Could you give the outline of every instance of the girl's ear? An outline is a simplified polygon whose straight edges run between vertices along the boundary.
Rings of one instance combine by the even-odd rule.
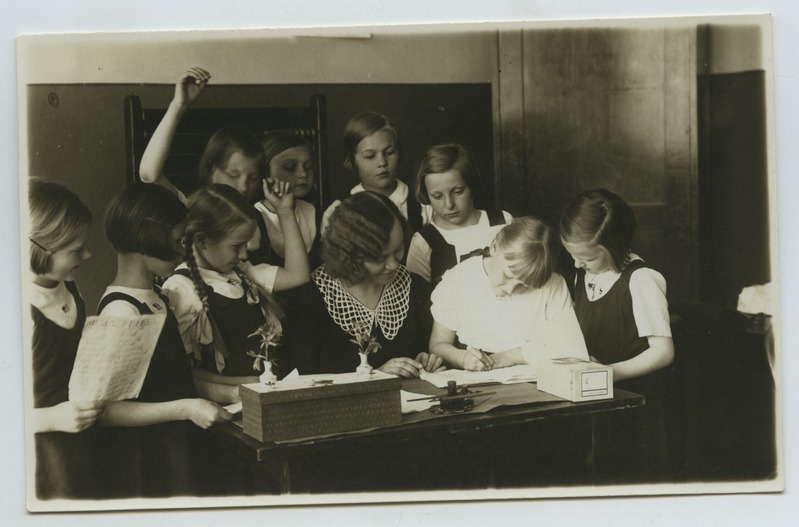
[[[497,245],[496,240],[493,240],[490,245],[489,248],[489,252],[490,256],[494,256],[496,254],[497,250]]]
[[[206,239],[204,235],[199,233],[194,235],[192,245],[198,249],[201,250],[205,250],[206,248]]]

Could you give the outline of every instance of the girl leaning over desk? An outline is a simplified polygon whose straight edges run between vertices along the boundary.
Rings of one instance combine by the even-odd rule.
[[[500,231],[482,256],[467,259],[445,273],[432,295],[432,313],[434,321],[430,342],[430,351],[441,356],[448,367],[478,371],[527,363],[535,365],[538,359],[569,356],[589,359],[565,281],[562,276],[554,272],[557,247],[552,229],[534,217],[515,218]]]

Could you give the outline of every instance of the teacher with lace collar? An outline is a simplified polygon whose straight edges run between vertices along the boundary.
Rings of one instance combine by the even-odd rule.
[[[359,352],[369,347],[368,360],[371,367],[406,378],[419,377],[421,370],[434,371],[443,369],[441,358],[427,351],[432,322],[430,311],[430,288],[425,280],[407,270],[403,264],[405,243],[408,236],[407,224],[397,207],[386,197],[372,192],[362,192],[348,197],[336,208],[322,237],[322,265],[313,272],[311,281],[288,294],[281,360],[301,374],[355,372],[360,362]]]

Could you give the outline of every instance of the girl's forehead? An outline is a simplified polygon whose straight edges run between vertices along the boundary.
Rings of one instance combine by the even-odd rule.
[[[231,241],[237,240],[238,241],[249,241],[253,236],[257,227],[255,221],[251,220],[247,220],[232,227],[225,238]]]
[[[310,147],[303,145],[288,148],[284,150],[272,157],[271,162],[279,162],[290,159],[308,160],[311,156]]]
[[[425,185],[429,187],[447,187],[466,183],[461,172],[455,169],[452,169],[447,171],[429,173],[425,175]]]
[[[356,151],[362,151],[374,149],[380,150],[394,145],[395,142],[393,134],[389,131],[384,129],[378,131],[373,134],[366,137],[359,142]]]
[[[260,168],[259,158],[249,156],[240,151],[236,150],[230,154],[225,163],[224,168],[225,170],[236,169],[243,171],[250,171],[257,172]]]
[[[592,241],[574,241],[570,242],[563,238],[562,242],[567,251],[574,254],[576,253],[587,254],[594,254],[602,251],[603,247],[597,243]]]

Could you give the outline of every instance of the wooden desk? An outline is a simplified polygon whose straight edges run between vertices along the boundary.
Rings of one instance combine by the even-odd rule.
[[[244,434],[243,429],[232,423],[210,429],[222,448],[234,450],[258,478],[268,474],[277,479],[279,493],[316,492],[344,492],[528,486],[524,479],[516,483],[503,481],[504,472],[531,454],[553,459],[549,450],[566,445],[575,447],[576,454],[568,453],[569,461],[566,465],[575,466],[580,474],[563,474],[558,483],[585,484],[602,483],[603,460],[612,440],[609,419],[612,414],[636,409],[644,405],[644,396],[618,390],[612,400],[573,403],[563,400],[525,405],[503,406],[486,413],[467,413],[351,434],[286,443],[262,443]],[[540,465],[535,462],[531,470],[538,473]]]

